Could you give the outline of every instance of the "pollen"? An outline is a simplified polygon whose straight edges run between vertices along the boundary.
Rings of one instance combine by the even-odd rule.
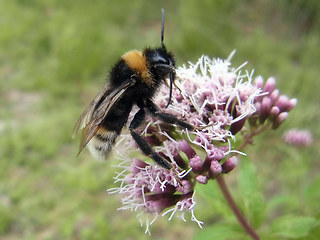
[[[128,66],[139,74],[143,80],[143,81],[149,85],[153,85],[151,84],[153,83],[151,75],[147,67],[147,63],[146,59],[142,54],[142,52],[135,50],[133,50],[126,53],[122,56],[123,60],[127,63]]]

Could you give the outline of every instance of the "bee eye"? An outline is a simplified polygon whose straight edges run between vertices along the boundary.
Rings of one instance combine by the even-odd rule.
[[[155,55],[151,58],[151,62],[155,64],[169,64],[168,60],[164,58],[157,54]]]

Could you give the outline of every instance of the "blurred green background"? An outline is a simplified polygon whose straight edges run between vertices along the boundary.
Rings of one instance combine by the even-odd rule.
[[[168,222],[166,217],[158,219],[151,229],[152,237],[145,234],[133,213],[115,210],[120,206],[118,196],[106,194],[105,189],[114,187],[112,161],[102,163],[94,160],[86,151],[76,159],[78,142],[71,139],[73,126],[84,107],[104,84],[109,69],[123,53],[131,49],[141,49],[147,46],[158,46],[160,42],[161,8],[166,10],[165,42],[168,48],[175,53],[178,65],[195,60],[203,54],[213,57],[226,58],[234,48],[238,51],[232,61],[235,67],[248,60],[247,70],[255,69],[255,76],[275,76],[280,92],[299,99],[297,107],[290,113],[289,118],[277,131],[271,131],[260,136],[247,152],[254,165],[253,171],[260,197],[259,222],[254,223],[261,234],[268,233],[273,222],[278,216],[294,214],[319,220],[320,212],[320,158],[319,125],[320,77],[320,4],[318,0],[275,1],[259,0],[150,1],[64,0],[1,0],[0,5],[0,238],[5,240],[28,239],[191,239],[205,239],[206,229],[235,221],[214,183],[206,189],[198,190],[196,216],[205,223],[205,230],[200,230],[196,224],[178,219]],[[293,127],[310,129],[314,135],[315,141],[310,147],[298,149],[284,144],[281,137],[284,131]],[[249,212],[253,209],[246,200],[244,185],[238,184],[243,177],[237,169],[225,178],[231,185],[231,190],[242,210]],[[294,238],[309,239],[319,239],[320,227],[315,227],[303,235],[294,235]]]

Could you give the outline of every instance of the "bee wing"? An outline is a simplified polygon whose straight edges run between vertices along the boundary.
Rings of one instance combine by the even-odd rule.
[[[93,137],[98,130],[101,123],[108,113],[113,106],[121,99],[128,88],[134,84],[134,81],[128,80],[118,87],[114,89],[110,89],[110,85],[106,85],[103,90],[100,91],[97,95],[91,102],[80,116],[78,121],[75,126],[73,136],[74,137],[80,129],[84,129],[83,130],[80,143],[79,154],[88,143]]]

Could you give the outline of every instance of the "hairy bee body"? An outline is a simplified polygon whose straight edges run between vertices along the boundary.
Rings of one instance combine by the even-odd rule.
[[[123,88],[123,86],[126,82],[128,85],[123,93],[112,105],[106,114],[96,126],[96,131],[90,140],[81,144],[88,144],[88,148],[94,157],[100,159],[106,159],[108,156],[116,139],[121,132],[123,126],[127,123],[129,115],[134,104],[141,108],[146,107],[146,102],[151,101],[159,86],[165,81],[165,77],[173,71],[175,62],[173,55],[163,47],[151,49],[148,48],[143,51],[132,50],[124,54],[111,70],[109,82],[103,93],[91,107],[92,109],[89,113],[97,111],[106,101],[110,101],[110,94]],[[158,67],[157,64],[167,64],[172,67]],[[86,127],[88,123],[84,122],[82,128]],[[92,116],[87,116],[89,121]],[[80,145],[80,151],[84,148]]]
[[[93,156],[99,159],[103,159],[107,158],[116,139],[127,122],[133,106],[135,105],[140,109],[135,114],[129,126],[129,130],[133,138],[143,153],[151,158],[164,168],[171,169],[172,165],[153,150],[151,146],[134,130],[142,124],[146,114],[150,114],[169,124],[176,124],[184,128],[192,129],[192,126],[181,121],[172,115],[159,112],[157,107],[153,102],[153,98],[161,84],[165,83],[165,79],[169,77],[170,83],[168,104],[170,103],[173,83],[175,78],[175,62],[173,54],[168,52],[163,42],[164,16],[164,10],[162,17],[161,40],[161,47],[155,48],[147,48],[142,51],[133,50],[124,54],[111,70],[108,83],[91,102],[81,115],[75,127],[74,135],[79,129],[83,129],[79,153],[87,145]]]

